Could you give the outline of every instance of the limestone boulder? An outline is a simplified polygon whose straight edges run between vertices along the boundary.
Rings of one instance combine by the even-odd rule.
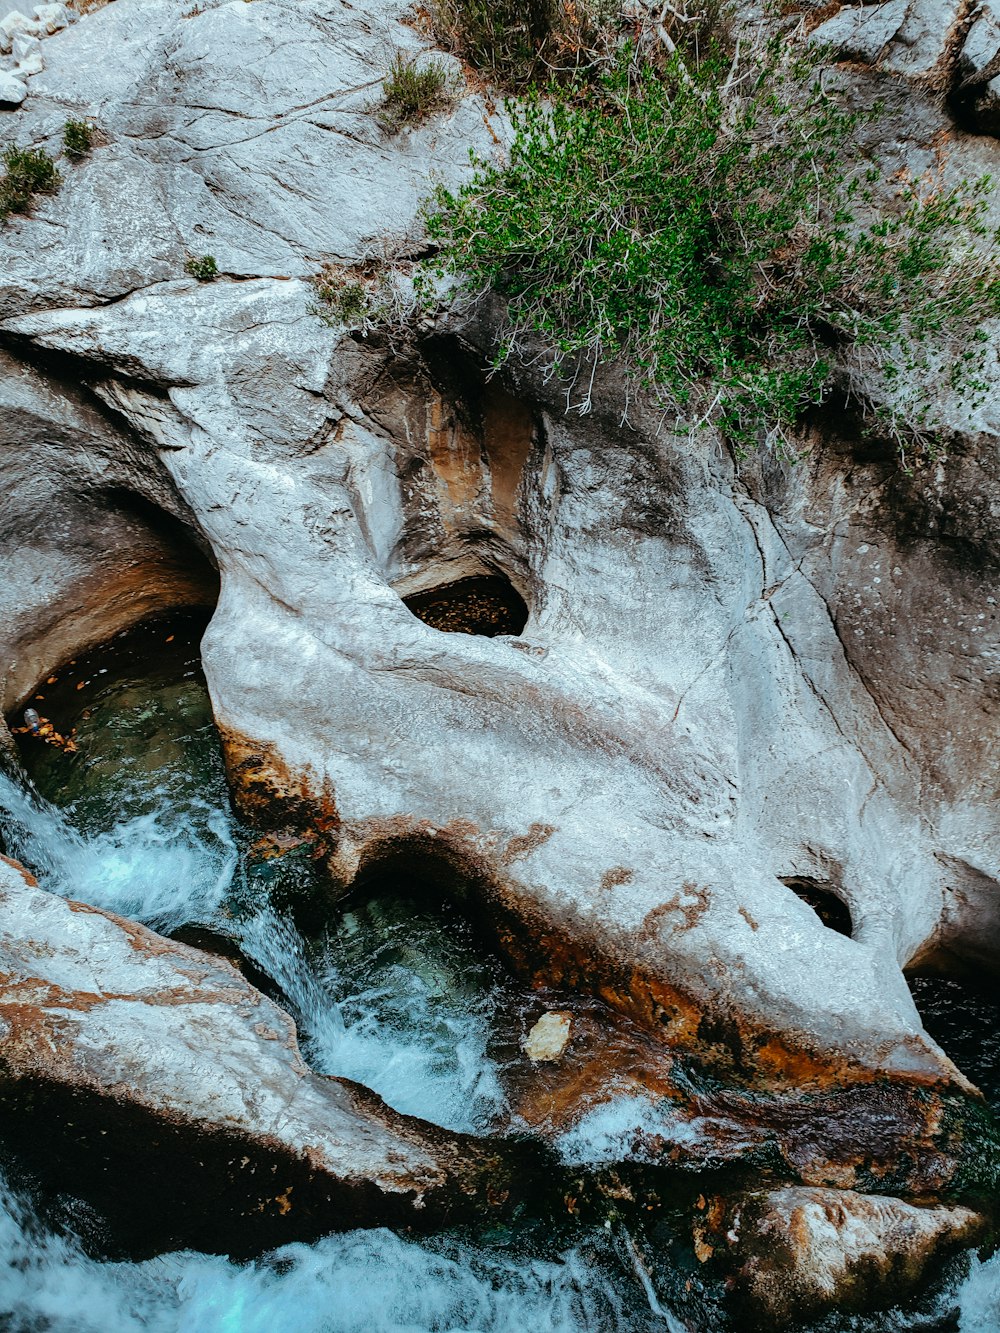
[[[650,405],[628,399],[613,372],[596,378],[587,407],[529,365],[488,376],[499,318],[486,302],[400,327],[346,328],[318,303],[309,275],[330,258],[361,266],[385,239],[406,286],[419,200],[436,173],[460,181],[470,145],[493,153],[502,128],[475,96],[420,129],[387,140],[374,110],[385,49],[420,44],[385,8],[238,1],[185,17],[172,2],[121,0],[46,40],[47,66],[14,129],[25,140],[50,143],[70,107],[97,119],[109,139],[35,213],[0,232],[0,331],[31,435],[0,417],[10,475],[23,478],[28,454],[54,497],[97,468],[143,502],[144,534],[169,512],[219,571],[218,604],[203,643],[204,666],[235,792],[247,811],[277,824],[322,820],[332,897],[403,865],[459,895],[523,972],[602,996],[730,1085],[748,1116],[758,1094],[854,1098],[832,1119],[846,1163],[865,1111],[908,1148],[893,1186],[927,1195],[951,1180],[956,1163],[938,1169],[939,1129],[976,1109],[976,1091],[924,1031],[902,972],[906,965],[996,967],[999,840],[995,817],[996,512],[983,486],[997,448],[997,396],[930,476],[902,477],[895,460],[828,426],[806,464],[734,463],[715,440],[674,437]],[[79,547],[81,606],[95,604],[99,545],[123,529],[88,523],[45,526],[18,485],[8,495],[13,550],[62,575],[51,594],[26,576],[3,608],[2,639],[10,708],[30,692],[33,665],[69,648],[69,637],[36,651],[32,632],[72,596]],[[494,637],[437,628],[410,609],[428,598],[451,610],[465,579],[511,590],[524,621]],[[907,161],[933,156],[915,137],[941,128],[927,101],[905,127]],[[182,276],[185,254],[213,253],[223,277],[203,284]],[[952,165],[972,175],[985,146],[977,139]],[[123,588],[121,617],[139,614],[135,588]]]

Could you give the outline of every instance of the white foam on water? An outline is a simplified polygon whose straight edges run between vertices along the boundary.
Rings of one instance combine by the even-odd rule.
[[[300,1028],[300,1041],[311,1066],[322,1073],[350,1078],[372,1088],[394,1109],[460,1132],[483,1131],[506,1106],[496,1066],[488,1057],[489,1016],[483,1007],[434,1004],[435,994],[424,978],[403,966],[392,969],[391,984],[352,993],[330,962],[318,976],[310,963],[302,937],[292,923],[266,910],[238,924],[241,948],[279,984],[295,1012]]]
[[[165,931],[188,922],[209,922],[228,892],[238,863],[238,852],[229,813],[206,802],[189,803],[182,809],[173,808],[166,789],[155,812],[127,817],[108,830],[85,835],[76,828],[68,814],[0,772],[0,830],[12,856],[23,860],[35,871],[43,888],[135,919]]]
[[[671,1124],[669,1103],[648,1095],[636,1094],[618,1097],[600,1105],[589,1111],[558,1139],[557,1148],[564,1162],[576,1166],[594,1166],[625,1161],[653,1161],[659,1154],[649,1142],[652,1138],[691,1143],[697,1136],[696,1130],[688,1124]]]
[[[608,1282],[606,1273],[580,1247],[554,1260],[520,1258],[454,1241],[420,1242],[405,1240],[385,1230],[361,1231],[326,1238],[311,1245],[293,1244],[258,1262],[239,1266],[219,1257],[180,1252],[140,1263],[101,1263],[87,1258],[68,1240],[30,1230],[17,1202],[0,1187],[0,1324],[10,1333],[46,1328],[65,1333],[380,1333],[631,1333],[668,1326],[665,1315],[653,1320]]]
[[[961,1310],[959,1328],[961,1333],[996,1333],[1000,1328],[1000,1252],[983,1261],[973,1256],[970,1270],[958,1293],[958,1303]]]

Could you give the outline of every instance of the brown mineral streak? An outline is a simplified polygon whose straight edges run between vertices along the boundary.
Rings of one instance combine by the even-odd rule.
[[[23,878],[29,887],[38,887],[38,880],[21,863],[0,853],[0,860],[20,874]]]

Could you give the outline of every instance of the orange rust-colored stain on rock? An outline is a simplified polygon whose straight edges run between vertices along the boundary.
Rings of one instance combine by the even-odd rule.
[[[277,1206],[280,1215],[287,1215],[291,1210],[292,1206],[290,1197],[295,1186],[290,1185],[283,1194],[276,1196],[274,1201]]]
[[[526,834],[513,837],[508,841],[500,857],[501,864],[505,866],[509,865],[515,860],[528,855],[546,842],[556,830],[555,826],[548,824],[532,823]]]
[[[600,882],[600,888],[604,891],[631,883],[634,879],[634,871],[624,866],[614,866],[605,871]]]
[[[850,1070],[850,1082],[872,1082],[876,1076],[874,1071],[864,1068],[850,1068],[845,1060],[842,1064],[819,1058],[799,1048],[794,1048],[774,1037],[756,1045],[755,1060],[764,1076],[774,1081],[794,1086],[811,1087],[827,1087],[843,1080]]]
[[[709,908],[709,892],[707,886],[700,887],[691,882],[685,882],[680,892],[650,911],[643,920],[640,936],[648,941],[658,936],[661,923],[674,913],[679,913],[683,922],[681,929],[687,930],[695,925]]]
[[[17,872],[22,876],[26,884],[30,887],[38,887],[38,881],[27,868],[14,859],[0,853],[0,860]]]
[[[452,526],[448,509],[463,511],[474,505],[483,484],[483,469],[480,445],[473,435],[463,427],[453,411],[436,391],[432,391],[427,420],[427,442],[430,463],[436,475],[444,485],[448,500],[448,506],[443,506],[441,517],[446,527]]]
[[[259,827],[303,836],[308,829],[326,839],[335,835],[341,824],[334,794],[328,783],[319,784],[309,771],[294,773],[271,743],[256,741],[230,728],[220,725],[219,730],[229,783],[235,801],[241,813]],[[324,849],[317,844],[316,855]]]
[[[738,910],[740,915],[747,923],[754,932],[759,931],[759,925],[753,917],[745,907],[741,906]]]
[[[499,522],[514,526],[517,497],[525,466],[534,443],[535,426],[532,414],[524,402],[511,395],[494,382],[487,384],[487,391],[484,405],[483,430],[486,454],[489,466],[494,510]]]

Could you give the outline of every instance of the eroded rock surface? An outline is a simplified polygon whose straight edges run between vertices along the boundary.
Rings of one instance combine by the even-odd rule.
[[[908,963],[996,967],[999,838],[995,814],[998,513],[986,483],[996,459],[1000,400],[992,396],[936,469],[905,477],[892,453],[860,448],[847,423],[820,422],[814,454],[798,467],[763,461],[738,470],[714,441],[671,437],[657,414],[626,399],[612,374],[595,383],[590,414],[566,413],[565,389],[515,367],[504,381],[483,375],[497,324],[492,311],[454,312],[402,334],[363,336],[317,318],[309,277],[327,259],[360,262],[391,233],[395,252],[413,253],[417,204],[433,173],[460,180],[469,144],[491,153],[503,129],[475,95],[419,130],[386,139],[371,109],[388,49],[420,45],[388,8],[231,2],[186,18],[167,0],[119,0],[46,41],[46,69],[4,129],[21,142],[51,143],[68,111],[97,118],[106,140],[33,215],[0,231],[0,326],[23,416],[2,418],[5,467],[23,477],[25,437],[52,494],[95,467],[179,521],[219,567],[219,602],[203,644],[203,662],[236,791],[246,808],[279,823],[322,816],[334,893],[406,861],[465,897],[522,969],[603,995],[742,1090],[850,1095],[915,1145],[894,1188],[928,1191],[937,1113],[974,1095],[962,1075],[924,1033],[901,971]],[[94,605],[102,542],[118,548],[120,531],[95,526],[85,497],[70,522],[37,528],[37,505],[15,484],[2,537],[15,579],[2,621],[7,707],[22,703],[36,668],[70,646],[35,634],[61,599]],[[416,618],[402,599],[500,573],[525,602],[529,618],[518,635],[450,634]],[[899,97],[887,112],[901,128],[886,152],[920,170],[934,135],[950,136],[951,172],[973,174],[994,145],[956,134],[928,95],[909,116]],[[853,936],[827,928],[794,883],[843,899]],[[201,284],[182,276],[185,255],[212,252],[224,277]],[[849,1159],[857,1110],[829,1119]],[[23,552],[52,582],[17,573]],[[143,609],[134,590],[123,598],[122,621]]]
[[[51,1190],[88,1199],[114,1227],[99,1240],[139,1252],[187,1246],[243,1253],[359,1224],[432,1225],[511,1207],[531,1175],[524,1161],[511,1170],[519,1154],[444,1131],[393,1112],[358,1084],[313,1074],[300,1058],[293,1021],[224,961],[108,913],[43,892],[21,868],[0,858],[0,1137]]]

